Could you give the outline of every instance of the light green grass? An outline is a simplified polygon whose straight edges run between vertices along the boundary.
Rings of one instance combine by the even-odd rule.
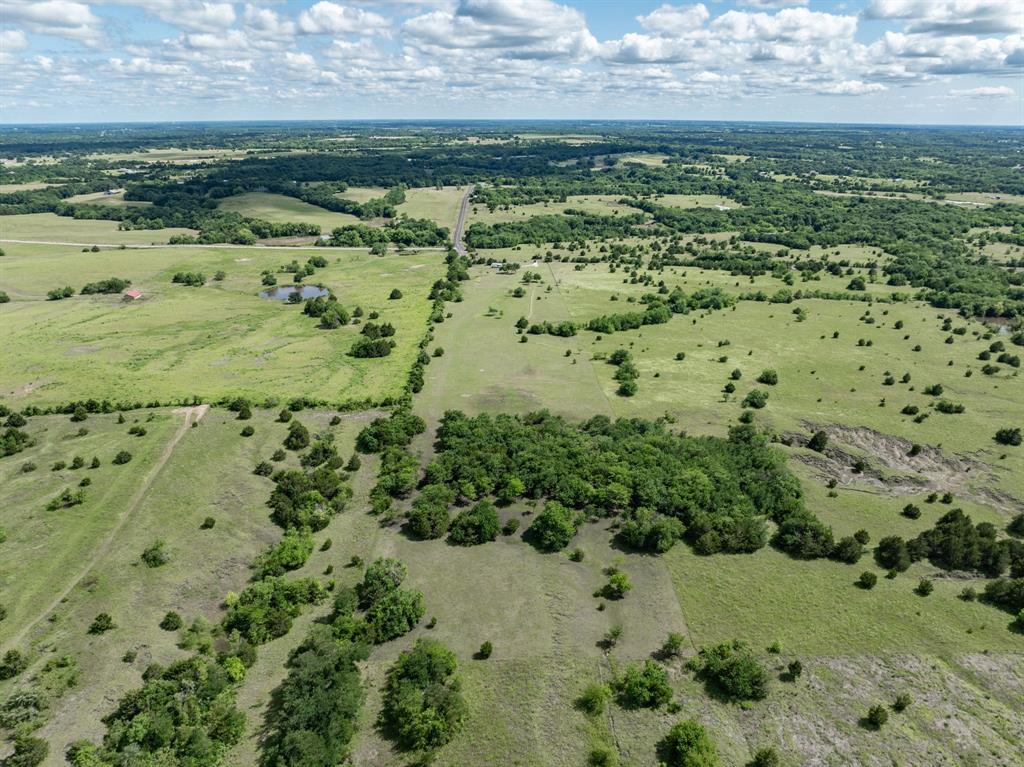
[[[388,189],[381,187],[349,187],[343,192],[337,193],[337,197],[350,200],[361,203],[365,203],[372,199],[381,198],[387,193]]]
[[[103,205],[145,207],[153,204],[151,202],[143,201],[139,201],[125,200],[123,191],[112,194],[102,191],[77,195],[67,198],[66,202],[78,204]]]
[[[666,194],[655,198],[656,203],[662,206],[684,208],[709,207],[733,209],[743,207],[740,203],[723,196],[715,195]]]
[[[602,215],[623,215],[636,212],[636,210],[618,202],[622,197],[618,195],[573,195],[568,197],[566,202],[551,202],[512,206],[509,210],[497,209],[490,212],[485,205],[478,203],[471,205],[467,219],[467,227],[473,223],[491,224],[518,221],[525,221],[535,216],[560,214],[569,208]],[[488,255],[493,251],[487,250]]]
[[[193,230],[181,228],[169,228],[154,230],[144,230],[122,231],[118,229],[119,221],[75,219],[50,213],[37,213],[6,216],[0,216],[0,240],[23,240],[37,242],[70,242],[84,245],[99,244],[139,244],[166,243],[170,237],[179,234],[195,234]]]
[[[395,324],[397,348],[383,359],[356,359],[346,355],[359,333],[358,325],[325,332],[297,306],[260,299],[260,271],[310,257],[311,251],[203,247],[80,253],[61,248],[11,247],[5,259],[2,284],[15,300],[1,309],[8,340],[0,354],[0,396],[15,406],[30,402],[54,403],[89,397],[123,400],[176,399],[196,394],[210,399],[237,393],[259,398],[308,396],[333,401],[395,396],[401,391],[429,312],[428,287],[444,271],[436,253],[375,258],[363,253],[323,251],[330,262],[310,280],[330,287],[349,310],[357,306]],[[145,295],[143,300],[125,304],[119,296],[79,296],[59,302],[43,301],[46,290],[66,283],[75,286],[112,276],[127,278]],[[226,271],[226,279],[197,289],[171,284],[176,271],[202,271],[210,278],[218,270]],[[387,299],[392,287],[404,293],[402,300]],[[289,274],[280,274],[282,284],[288,284]]]
[[[453,231],[457,220],[462,197],[465,191],[464,187],[449,186],[438,189],[431,187],[407,189],[405,193],[406,201],[397,207],[398,215],[405,215],[411,218],[425,218],[433,221],[439,225]]]
[[[306,223],[319,225],[324,233],[329,233],[333,228],[359,223],[359,219],[349,214],[334,212],[289,196],[259,192],[250,192],[223,199],[219,205],[219,209],[235,212],[245,216],[275,223]]]

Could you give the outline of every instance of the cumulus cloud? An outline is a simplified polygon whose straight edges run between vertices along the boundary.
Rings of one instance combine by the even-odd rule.
[[[58,36],[73,39],[91,45],[97,44],[102,37],[101,20],[95,15],[87,4],[68,0],[43,0],[39,2],[31,0],[4,0],[3,21],[8,24],[17,24],[34,33]]]
[[[773,14],[729,11],[716,18],[711,25],[712,29],[736,40],[749,40],[791,42],[806,42],[842,39],[851,39],[857,30],[857,17],[815,12],[802,8],[788,8]]]
[[[0,31],[0,52],[7,54],[23,50],[28,47],[27,37],[23,31],[15,29],[9,29]]]
[[[1024,31],[1024,16],[1019,3],[1012,0],[874,0],[864,13],[865,17],[871,19],[897,19],[906,21],[906,31],[912,33],[943,35],[975,35],[1020,32]]]
[[[348,6],[326,0],[322,0],[300,14],[298,24],[300,31],[306,34],[372,34],[386,32],[390,26],[390,22],[379,14]]]
[[[422,49],[435,50],[467,49],[500,51],[510,59],[537,59],[585,57],[596,53],[599,45],[587,27],[582,13],[573,8],[547,0],[462,0],[454,10],[436,10],[407,20],[402,28],[408,40]]]

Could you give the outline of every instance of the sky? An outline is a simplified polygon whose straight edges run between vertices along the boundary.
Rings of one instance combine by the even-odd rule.
[[[192,0],[1,0],[0,5],[0,123],[284,119],[647,119],[1024,125],[1024,0],[715,0],[679,4],[630,0],[331,0],[229,2]]]

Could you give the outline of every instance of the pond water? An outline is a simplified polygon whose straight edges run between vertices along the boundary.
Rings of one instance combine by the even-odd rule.
[[[264,299],[271,300],[286,301],[292,293],[298,292],[302,299],[306,299],[329,295],[329,290],[313,285],[291,285],[287,286],[280,286],[260,292],[259,296]]]

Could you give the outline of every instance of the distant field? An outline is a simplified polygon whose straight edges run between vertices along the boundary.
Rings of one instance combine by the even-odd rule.
[[[219,205],[220,209],[239,213],[245,216],[264,220],[274,223],[300,222],[319,225],[323,233],[329,233],[333,228],[360,223],[358,218],[349,214],[334,212],[285,195],[256,192],[250,192],[223,199]]]
[[[358,335],[358,326],[323,332],[298,307],[259,298],[261,270],[274,270],[295,258],[304,264],[311,251],[198,247],[80,253],[69,248],[9,245],[0,284],[14,299],[2,308],[7,341],[0,355],[0,396],[10,403],[61,402],[74,398],[164,400],[198,394],[211,399],[234,393],[285,398],[304,395],[334,401],[392,396],[401,391],[428,313],[428,287],[443,272],[437,252],[377,258],[361,252],[324,252],[330,263],[309,280],[330,286],[347,308],[362,306],[365,312],[377,311],[396,326],[398,347],[386,359],[356,359],[345,355]],[[77,290],[85,283],[113,276],[129,278],[145,299],[127,305],[117,296],[80,296],[57,302],[44,300],[48,289],[69,284]],[[210,281],[201,289],[171,284],[176,271],[203,271]],[[388,294],[395,286],[403,291],[403,299],[389,302]],[[228,276],[220,283],[208,278],[220,269]],[[280,274],[281,284],[288,284],[291,275]]]
[[[126,152],[104,153],[90,155],[91,159],[114,161],[138,161],[150,163],[163,162],[186,165],[215,160],[226,159],[239,159],[250,154],[245,150],[238,150],[223,148],[197,149],[176,148],[163,148]]]
[[[21,191],[28,191],[41,189],[56,185],[51,183],[39,182],[29,182],[24,183],[0,184],[0,194],[6,194]]]
[[[497,209],[492,212],[488,210],[487,206],[480,203],[470,204],[467,226],[473,223],[493,224],[528,219],[535,216],[561,214],[567,209],[576,209],[596,214],[607,215],[635,213],[636,209],[619,203],[621,195],[576,195],[568,197],[566,203],[556,202],[540,203],[512,206],[509,210]]]
[[[457,220],[462,197],[465,191],[464,187],[446,187],[439,189],[429,187],[408,189],[405,193],[406,201],[397,207],[398,213],[413,218],[426,218],[434,221],[439,225],[453,231]]]
[[[733,209],[743,207],[740,203],[725,197],[714,195],[695,195],[667,194],[656,198],[655,202],[660,205],[671,207],[687,208],[702,207],[712,207]]]
[[[637,163],[649,166],[658,166],[663,165],[668,158],[668,155],[653,153],[639,153],[635,154],[629,154],[622,156],[617,159],[617,164],[622,165],[629,163]]]
[[[147,201],[133,201],[124,199],[124,191],[113,194],[109,194],[106,192],[99,192],[77,195],[67,198],[67,202],[72,203],[98,205],[143,206],[148,206],[153,204]]]
[[[367,202],[372,199],[383,197],[387,193],[388,189],[381,187],[350,187],[343,192],[338,193],[336,196],[342,198],[352,200],[356,202],[363,203]]]
[[[49,213],[0,216],[0,240],[21,240],[37,242],[55,241],[80,243],[84,245],[99,244],[139,244],[166,243],[170,237],[179,234],[195,234],[194,230],[179,228],[125,231],[118,230],[118,221],[74,219]]]

